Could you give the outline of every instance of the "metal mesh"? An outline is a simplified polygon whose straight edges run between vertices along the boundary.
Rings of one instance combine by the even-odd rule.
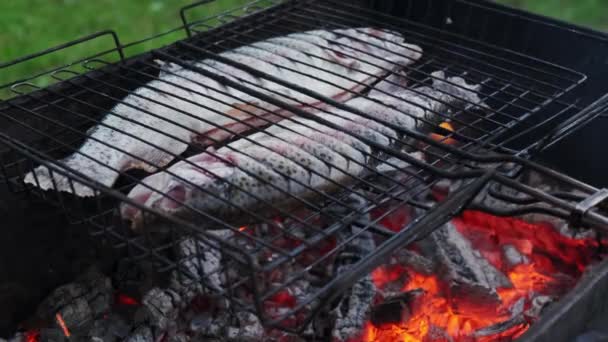
[[[516,183],[496,170],[505,161],[530,165],[513,155],[524,155],[548,142],[537,138],[516,150],[509,144],[534,135],[538,127],[550,126],[583,109],[563,96],[585,81],[585,74],[560,66],[450,32],[451,20],[474,20],[458,11],[469,2],[460,2],[438,27],[409,18],[429,17],[433,11],[433,0],[422,17],[412,0],[401,17],[390,16],[361,5],[330,1],[260,1],[239,13],[256,12],[243,18],[230,14],[186,25],[190,38],[140,56],[113,64],[102,55],[46,75],[62,82],[42,89],[22,81],[11,88],[22,95],[0,104],[3,131],[1,138],[8,149],[1,155],[4,178],[15,191],[40,196],[62,207],[74,221],[90,223],[93,234],[124,250],[133,261],[152,260],[160,271],[175,271],[186,282],[202,283],[205,288],[257,313],[266,324],[292,330],[302,329],[322,306],[383,260],[393,250],[424,235],[464,207],[489,180],[505,184],[567,210],[575,208],[573,204]],[[93,126],[104,125],[103,117],[117,115],[113,108],[117,103],[161,119],[164,114],[124,99],[126,95],[202,121],[195,113],[174,106],[168,99],[190,104],[189,110],[206,110],[225,116],[211,105],[191,100],[189,96],[219,102],[258,121],[234,119],[246,129],[235,129],[206,121],[242,146],[254,145],[271,155],[279,152],[251,136],[260,131],[283,143],[292,143],[291,137],[268,132],[267,125],[307,140],[307,133],[338,132],[344,141],[357,141],[370,148],[361,152],[365,161],[350,159],[346,165],[324,161],[331,170],[348,175],[348,181],[340,181],[295,159],[296,168],[322,180],[331,190],[319,189],[280,170],[273,170],[300,190],[292,192],[225,158],[242,152],[226,141],[212,140],[206,144],[222,146],[229,151],[222,154],[185,139],[180,142],[189,145],[185,153],[171,155],[173,160],[220,179],[214,172],[187,158],[204,152],[265,186],[266,191],[280,193],[283,203],[233,182],[228,187],[257,203],[252,207],[221,197],[174,173],[169,165],[152,165],[230,208],[228,216],[183,202],[184,211],[176,216],[147,207],[125,195],[137,184],[178,203],[180,198],[142,182],[143,172],[116,170],[121,176],[112,189],[60,162],[53,161],[77,152]],[[374,65],[389,76],[400,76],[407,84],[391,82],[392,91],[379,91],[387,99],[398,99],[424,112],[417,116],[394,107],[389,108],[414,119],[415,125],[404,127],[337,100],[224,56],[221,52],[264,39],[314,29],[333,30],[369,26],[401,33],[407,43],[419,45],[424,51],[421,59],[398,70]],[[382,144],[354,129],[345,128],[335,118],[340,110],[388,129],[379,137],[395,131],[390,144]],[[64,192],[46,191],[23,183],[23,176],[41,164],[52,174],[67,176],[68,186]],[[463,188],[436,205],[424,202],[441,179],[460,180]],[[277,295],[304,283],[308,293],[286,311],[273,307]],[[209,58],[256,78],[227,77],[192,62]],[[144,213],[140,231],[134,231],[120,215],[120,205],[126,203]],[[345,273],[325,274],[347,252],[357,256]],[[407,228],[392,231],[380,222],[405,211]],[[367,234],[374,236],[375,246],[370,250],[351,250],[354,241]],[[154,164],[112,142],[99,140],[107,149],[119,150],[137,162]],[[374,102],[368,91],[377,84],[361,84],[365,90],[340,89],[345,93]],[[111,126],[113,131],[162,150],[155,142]],[[605,100],[584,111],[584,118],[599,114],[605,106]],[[205,92],[198,92],[183,84],[203,86],[224,97],[221,101]],[[83,185],[96,195],[85,199],[70,194]],[[196,136],[197,131],[179,122],[171,122]],[[104,161],[91,154],[88,158],[104,167]],[[317,77],[317,81],[340,87],[331,80]],[[411,98],[397,98],[396,93],[408,91]],[[286,93],[264,86],[277,83]],[[159,134],[170,134],[152,126],[146,128]],[[257,110],[269,110],[273,116],[261,116]],[[315,106],[301,100],[302,96],[314,99]],[[474,94],[478,101],[462,96],[462,92]],[[350,173],[348,165],[355,165],[360,172]],[[174,76],[171,80],[158,76],[162,72]],[[345,55],[361,65],[360,57]],[[273,66],[286,67],[273,61],[265,61]],[[329,64],[335,61],[312,56]],[[180,66],[167,69],[166,62]],[[582,187],[588,194],[597,189]],[[197,77],[184,76],[183,69]],[[134,89],[148,89],[147,94]]]

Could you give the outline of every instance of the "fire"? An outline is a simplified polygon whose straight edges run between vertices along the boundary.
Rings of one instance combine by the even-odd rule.
[[[40,341],[40,332],[37,330],[30,330],[25,333],[25,342],[36,342]]]
[[[67,326],[60,313],[58,311],[56,314],[56,319],[58,324],[62,330],[65,336],[69,338],[70,336],[70,332]]]
[[[115,300],[116,304],[130,306],[135,306],[140,304],[138,300],[125,294],[121,293],[117,293],[115,297]]]
[[[370,322],[366,323],[361,340],[367,342],[402,341],[412,342],[435,341],[510,341],[524,333],[532,322],[532,318],[524,314],[525,319],[506,330],[493,335],[473,335],[477,331],[508,320],[512,317],[510,310],[517,302],[524,301],[524,309],[529,309],[533,298],[540,294],[552,297],[561,295],[575,284],[575,280],[579,278],[587,265],[594,261],[598,251],[598,241],[591,239],[572,239],[559,234],[550,224],[530,223],[514,218],[502,218],[475,211],[467,211],[460,217],[453,220],[454,225],[491,264],[508,276],[514,287],[498,289],[499,307],[490,307],[482,313],[474,313],[454,306],[445,286],[437,275],[424,275],[416,272],[405,265],[394,265],[378,267],[372,274],[374,282],[378,288],[383,288],[388,284],[407,277],[407,283],[402,287],[401,292],[416,291],[424,291],[406,322],[376,326]],[[513,246],[528,261],[515,265],[510,265],[501,252],[505,245]]]
[[[433,139],[439,142],[450,145],[454,145],[458,142],[454,139],[445,135],[435,133],[431,133],[430,136]],[[453,126],[450,122],[445,121],[440,124],[439,123],[439,127],[449,132],[454,132],[455,130]]]

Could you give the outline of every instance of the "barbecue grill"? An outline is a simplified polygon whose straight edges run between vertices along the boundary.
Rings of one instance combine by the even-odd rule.
[[[575,41],[582,46],[606,47],[606,37],[483,1],[454,0],[410,1],[361,1],[351,2],[307,0],[276,1],[260,0],[238,9],[201,20],[189,21],[190,9],[206,4],[208,0],[181,9],[182,27],[163,34],[184,30],[187,37],[167,46],[128,58],[126,51],[142,41],[123,45],[113,31],[104,31],[0,66],[6,68],[93,39],[110,36],[117,47],[66,65],[1,86],[18,95],[0,103],[3,181],[17,194],[42,198],[62,209],[73,223],[84,223],[91,227],[91,234],[108,243],[136,263],[151,262],[161,272],[174,272],[182,282],[201,284],[207,290],[227,298],[230,303],[256,313],[264,325],[302,333],[322,309],[345,292],[352,284],[383,263],[394,250],[424,237],[468,206],[506,217],[540,211],[581,225],[608,230],[608,219],[597,206],[608,196],[606,192],[528,160],[606,112],[608,100],[601,91],[602,74],[595,73],[596,61],[575,57],[558,42],[541,42],[546,35]],[[332,127],[376,147],[382,155],[367,157],[400,169],[399,174],[385,173],[366,165],[365,174],[334,192],[317,192],[318,202],[285,193],[285,198],[298,202],[297,210],[275,209],[273,217],[242,209],[251,225],[237,226],[205,212],[192,210],[198,221],[210,222],[203,226],[139,205],[124,194],[141,182],[142,174],[122,171],[118,184],[111,189],[56,161],[78,150],[91,127],[99,123],[106,113],[132,91],[159,77],[158,59],[201,74],[275,106],[324,125],[332,125],[289,103],[287,95],[283,100],[268,96],[252,83],[232,81],[194,66],[192,62],[209,57],[343,110],[374,120],[399,132],[402,148],[386,148],[338,127]],[[405,68],[409,88],[432,84],[438,71],[483,86],[476,93],[488,107],[470,103],[462,109],[446,104],[446,112],[433,112],[433,118],[422,118],[424,130],[404,129],[367,113],[219,55],[223,51],[271,37],[315,29],[336,29],[363,26],[377,27],[402,33],[406,41],[423,47],[423,59]],[[321,266],[351,252],[352,242],[370,233],[382,242],[369,251],[357,251],[354,260],[289,310],[271,313],[267,303]],[[65,192],[45,191],[23,183],[23,175],[40,165],[71,180],[89,187],[97,194],[93,199],[82,199]],[[516,180],[522,170],[531,170],[579,192],[575,195],[545,192]],[[147,230],[134,232],[119,215],[121,203],[127,203],[147,213],[143,228],[161,221],[163,231]],[[385,229],[378,222],[406,206],[414,209],[407,227],[395,232]],[[420,199],[445,179],[459,186],[440,202],[430,203]],[[222,254],[222,264],[214,269],[193,265],[193,261],[210,249]],[[508,210],[475,200],[483,188],[512,207]],[[194,241],[194,253],[176,256],[175,249],[185,241]],[[177,162],[204,150],[192,144],[186,154],[174,157]],[[499,187],[511,188],[518,196],[509,196],[490,190]],[[223,289],[209,280],[219,276],[226,280]],[[312,259],[305,257],[322,246],[326,250]],[[42,78],[56,83],[46,87],[36,86]],[[449,120],[455,128],[450,130],[439,124]],[[249,135],[235,132],[235,138],[247,140]],[[415,158],[415,152],[422,152],[427,158]],[[275,280],[277,272],[288,275]],[[251,127],[252,133],[264,129]],[[429,133],[442,136],[434,140]]]

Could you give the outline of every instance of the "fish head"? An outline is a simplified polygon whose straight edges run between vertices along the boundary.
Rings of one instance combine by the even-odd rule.
[[[330,45],[330,55],[337,61],[344,65],[352,67],[362,63],[372,67],[385,66],[389,62],[388,68],[395,69],[395,67],[408,65],[417,60],[422,56],[422,49],[415,45],[405,43],[404,38],[400,33],[382,29],[368,27],[364,28],[357,28],[333,31],[336,38],[329,41]]]

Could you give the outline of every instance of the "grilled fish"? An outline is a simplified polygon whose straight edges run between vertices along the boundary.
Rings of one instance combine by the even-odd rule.
[[[288,113],[245,93],[219,83],[213,79],[170,63],[163,66],[158,78],[137,89],[114,107],[94,129],[88,133],[88,138],[76,152],[60,161],[66,167],[77,171],[106,186],[112,186],[122,171],[136,168],[152,172],[169,163],[192,143],[208,146],[217,143],[246,130],[279,121]],[[397,33],[369,28],[328,31],[311,31],[273,38],[225,52],[220,55],[230,60],[247,65],[339,101],[345,101],[364,88],[384,76],[389,71],[414,62],[422,56],[420,47],[403,43],[403,37]],[[244,84],[262,93],[295,105],[319,107],[324,103],[269,80],[255,77],[240,69],[213,59],[192,63],[199,68]],[[79,196],[94,196],[93,190],[89,187],[74,183],[74,192],[67,178],[56,174],[51,177],[46,167],[40,167],[25,176],[25,182],[42,188],[75,193]]]
[[[281,214],[281,210],[286,210],[298,205],[302,206],[322,193],[329,193],[363,175],[366,167],[370,167],[375,146],[391,146],[399,136],[399,132],[383,123],[390,123],[400,128],[415,129],[438,111],[447,111],[446,107],[474,105],[485,106],[477,95],[479,87],[467,84],[461,77],[446,78],[443,73],[437,71],[433,85],[395,92],[391,83],[380,82],[367,97],[354,98],[344,103],[380,119],[372,120],[353,113],[335,108],[314,113],[322,122],[310,118],[294,117],[282,121],[248,137],[233,142],[217,150],[212,149],[179,162],[162,172],[147,177],[129,193],[129,197],[137,203],[177,217],[208,225],[197,212],[201,212],[237,224],[248,224],[257,213]],[[121,212],[123,218],[131,221],[134,228],[139,228],[144,220],[142,211],[130,205],[122,205]],[[442,91],[457,95],[446,96]],[[392,97],[387,90],[393,91]]]

